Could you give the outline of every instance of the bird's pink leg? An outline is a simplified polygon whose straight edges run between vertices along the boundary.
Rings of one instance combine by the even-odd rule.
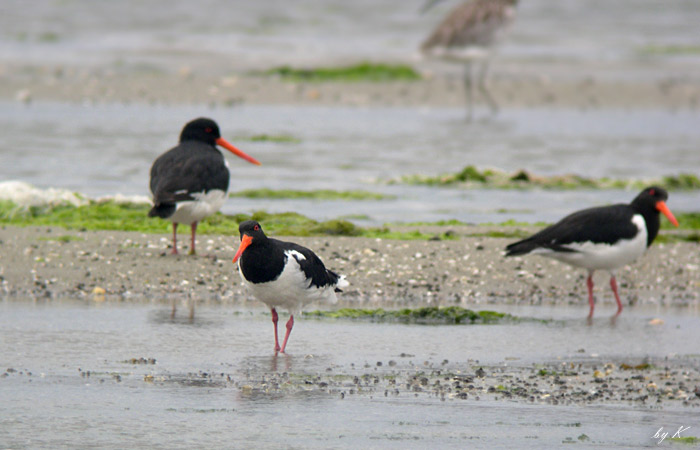
[[[196,254],[195,245],[195,238],[197,226],[197,222],[195,222],[191,224],[191,248],[189,254],[192,255]]]
[[[592,319],[594,311],[595,306],[593,294],[593,289],[594,285],[592,277],[593,275],[593,271],[589,271],[589,275],[587,279],[587,285],[589,297],[589,301],[590,309],[588,317],[589,320]]]
[[[178,223],[173,222],[173,247],[171,253],[172,254],[178,254],[177,247],[177,231]]]
[[[290,317],[286,324],[286,332],[284,340],[282,345],[281,352],[284,353],[285,351],[286,345],[290,335],[292,329],[294,324],[294,320],[293,315],[290,315]]]
[[[618,309],[616,315],[615,313],[615,317],[619,315],[622,312],[623,308],[618,292],[617,286],[616,279],[614,275],[612,275],[610,281],[610,285],[614,294],[617,303]]]
[[[277,327],[278,323],[278,315],[275,308],[271,308],[272,320],[274,327],[275,348],[275,352],[279,352],[280,350],[280,346],[278,340],[278,331]]]

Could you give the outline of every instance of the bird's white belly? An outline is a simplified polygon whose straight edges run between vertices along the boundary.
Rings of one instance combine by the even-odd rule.
[[[196,193],[190,194],[196,199],[192,201],[183,201],[177,203],[175,213],[168,218],[173,222],[190,225],[195,222],[198,222],[220,210],[226,199],[226,192],[219,190],[212,190],[206,193]]]
[[[244,283],[256,298],[270,307],[283,308],[294,314],[299,314],[303,306],[312,302],[321,301],[335,303],[337,299],[334,286],[320,288],[309,285],[310,281],[305,276],[298,263],[293,257],[289,256],[283,271],[279,277],[273,281],[262,283],[251,283],[245,278],[240,270],[240,261],[239,265],[239,272]]]
[[[533,252],[556,259],[574,266],[585,268],[591,270],[605,270],[612,271],[627,264],[631,263],[643,255],[647,247],[647,232],[644,220],[641,215],[635,215],[632,221],[638,227],[639,231],[633,239],[621,240],[614,245],[604,244],[596,244],[591,242],[571,244],[566,246],[577,251],[568,253],[562,252],[554,252],[550,250],[540,249]]]

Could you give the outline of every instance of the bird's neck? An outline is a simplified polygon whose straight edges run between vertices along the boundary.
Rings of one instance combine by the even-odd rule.
[[[256,239],[246,248],[241,257],[240,262],[240,267],[244,277],[249,281],[253,283],[261,283],[271,281],[277,278],[284,268],[284,263],[285,259],[283,250],[273,245],[269,239]]]
[[[660,220],[659,213],[656,209],[650,208],[641,208],[637,207],[636,209],[639,214],[643,217],[646,225],[647,237],[647,247],[649,247],[652,243],[658,234],[660,227]]]

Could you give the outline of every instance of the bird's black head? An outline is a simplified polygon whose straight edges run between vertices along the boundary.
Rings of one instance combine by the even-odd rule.
[[[241,222],[239,226],[239,232],[242,239],[245,234],[253,238],[257,238],[266,237],[259,222],[252,220]]]
[[[647,220],[652,215],[656,217],[655,221],[658,225],[658,216],[659,212],[664,214],[673,225],[679,226],[678,222],[665,203],[668,198],[668,194],[665,189],[655,186],[645,188],[632,202],[631,206],[641,213]]]
[[[262,165],[259,161],[240,150],[223,138],[221,137],[219,128],[216,122],[208,118],[198,118],[187,123],[183,129],[180,136],[180,142],[191,141],[203,142],[214,147],[218,145],[228,150],[235,155],[255,165]]]
[[[635,199],[633,203],[639,202],[651,205],[655,205],[659,201],[663,201],[665,202],[668,198],[668,194],[666,190],[660,187],[655,186],[651,186],[644,189]]]
[[[187,123],[183,129],[180,136],[180,142],[191,140],[203,142],[215,146],[219,138],[221,137],[219,128],[216,122],[208,118],[197,118]]]
[[[247,247],[256,242],[261,242],[267,239],[267,238],[258,222],[253,220],[248,220],[240,223],[239,228],[241,243],[233,259],[234,264],[239,259]]]

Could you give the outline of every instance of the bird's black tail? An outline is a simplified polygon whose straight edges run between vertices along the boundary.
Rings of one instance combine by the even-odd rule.
[[[538,244],[530,238],[529,238],[511,244],[506,247],[506,256],[514,256],[523,255],[529,253],[539,247],[539,244]]]
[[[176,209],[176,205],[172,203],[161,203],[153,206],[151,210],[148,213],[148,217],[154,217],[167,218],[173,215]]]

